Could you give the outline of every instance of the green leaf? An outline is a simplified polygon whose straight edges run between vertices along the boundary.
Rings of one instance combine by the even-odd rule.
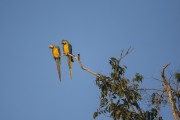
[[[98,115],[98,112],[94,112],[93,116],[94,120]]]
[[[117,61],[117,59],[113,57],[109,58],[113,61]]]
[[[180,81],[180,73],[175,73],[175,78],[176,78],[179,83]]]
[[[157,114],[157,110],[153,108],[151,110],[153,115],[156,116]]]
[[[137,99],[142,100],[142,98],[140,94],[138,94],[137,97]]]
[[[101,98],[100,106],[103,107],[108,103],[108,102],[107,98],[103,98],[102,100]]]
[[[151,96],[151,103],[154,104],[155,104],[155,101],[156,93],[153,93]]]
[[[134,79],[133,77],[133,81],[138,82],[142,82],[143,78],[143,76],[138,73],[136,73]]]
[[[124,96],[124,92],[120,91],[118,94],[120,98],[123,98]]]
[[[121,111],[119,110],[118,109],[115,113],[115,117],[117,120],[121,118],[120,117]]]

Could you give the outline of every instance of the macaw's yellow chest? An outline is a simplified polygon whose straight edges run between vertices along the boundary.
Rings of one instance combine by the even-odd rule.
[[[55,58],[61,57],[60,56],[60,52],[59,54],[58,48],[54,48],[53,50],[53,54]]]
[[[68,54],[69,52],[68,44],[64,45],[64,54]]]

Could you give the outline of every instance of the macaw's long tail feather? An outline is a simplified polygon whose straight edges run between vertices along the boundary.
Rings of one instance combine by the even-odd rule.
[[[70,76],[72,80],[72,60],[71,56],[69,56],[67,57],[68,61],[68,64],[70,72]]]
[[[61,81],[61,76],[60,63],[60,59],[55,59],[57,68],[58,73],[60,81]]]

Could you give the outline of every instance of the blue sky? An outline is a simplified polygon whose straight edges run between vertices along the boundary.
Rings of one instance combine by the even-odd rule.
[[[99,106],[99,91],[95,84],[95,77],[85,71],[81,70],[77,62],[73,62],[73,79],[70,80],[66,57],[62,58],[62,64],[61,68],[62,74],[62,82],[59,82],[54,59],[52,58],[51,51],[48,47],[51,43],[61,46],[60,41],[65,38],[72,44],[74,55],[80,53],[82,62],[88,68],[98,73],[109,75],[110,69],[108,62],[110,57],[119,57],[122,50],[131,46],[135,49],[130,55],[125,58],[122,64],[128,65],[127,76],[130,80],[137,71],[144,75],[144,87],[161,87],[158,83],[151,78],[153,77],[160,78],[160,71],[163,65],[169,63],[171,64],[167,70],[167,74],[180,69],[180,57],[179,53],[180,49],[180,0],[153,0],[149,1],[139,0],[138,1],[132,0],[127,1],[123,0],[93,0],[89,1],[79,0],[28,0],[0,0],[0,52],[1,56],[0,63],[0,119],[5,120],[37,120],[41,119],[46,120],[68,120],[72,119],[77,120],[92,120],[92,114]],[[163,114],[170,120],[171,116],[168,108]],[[98,117],[97,120],[104,119],[110,119],[105,117]]]

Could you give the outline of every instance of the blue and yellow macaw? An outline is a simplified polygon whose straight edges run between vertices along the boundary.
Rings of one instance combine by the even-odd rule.
[[[62,40],[62,42],[61,42],[63,46],[63,49],[64,53],[67,57],[69,69],[70,71],[70,76],[72,80],[72,62],[74,62],[72,56],[71,56],[67,54],[72,54],[72,47],[70,43],[66,40]]]
[[[60,49],[59,47],[52,44],[48,47],[52,49],[52,53],[54,58],[55,59],[57,68],[60,81],[61,81],[61,76],[60,63],[61,62],[60,59],[61,61],[60,56],[61,56]]]

